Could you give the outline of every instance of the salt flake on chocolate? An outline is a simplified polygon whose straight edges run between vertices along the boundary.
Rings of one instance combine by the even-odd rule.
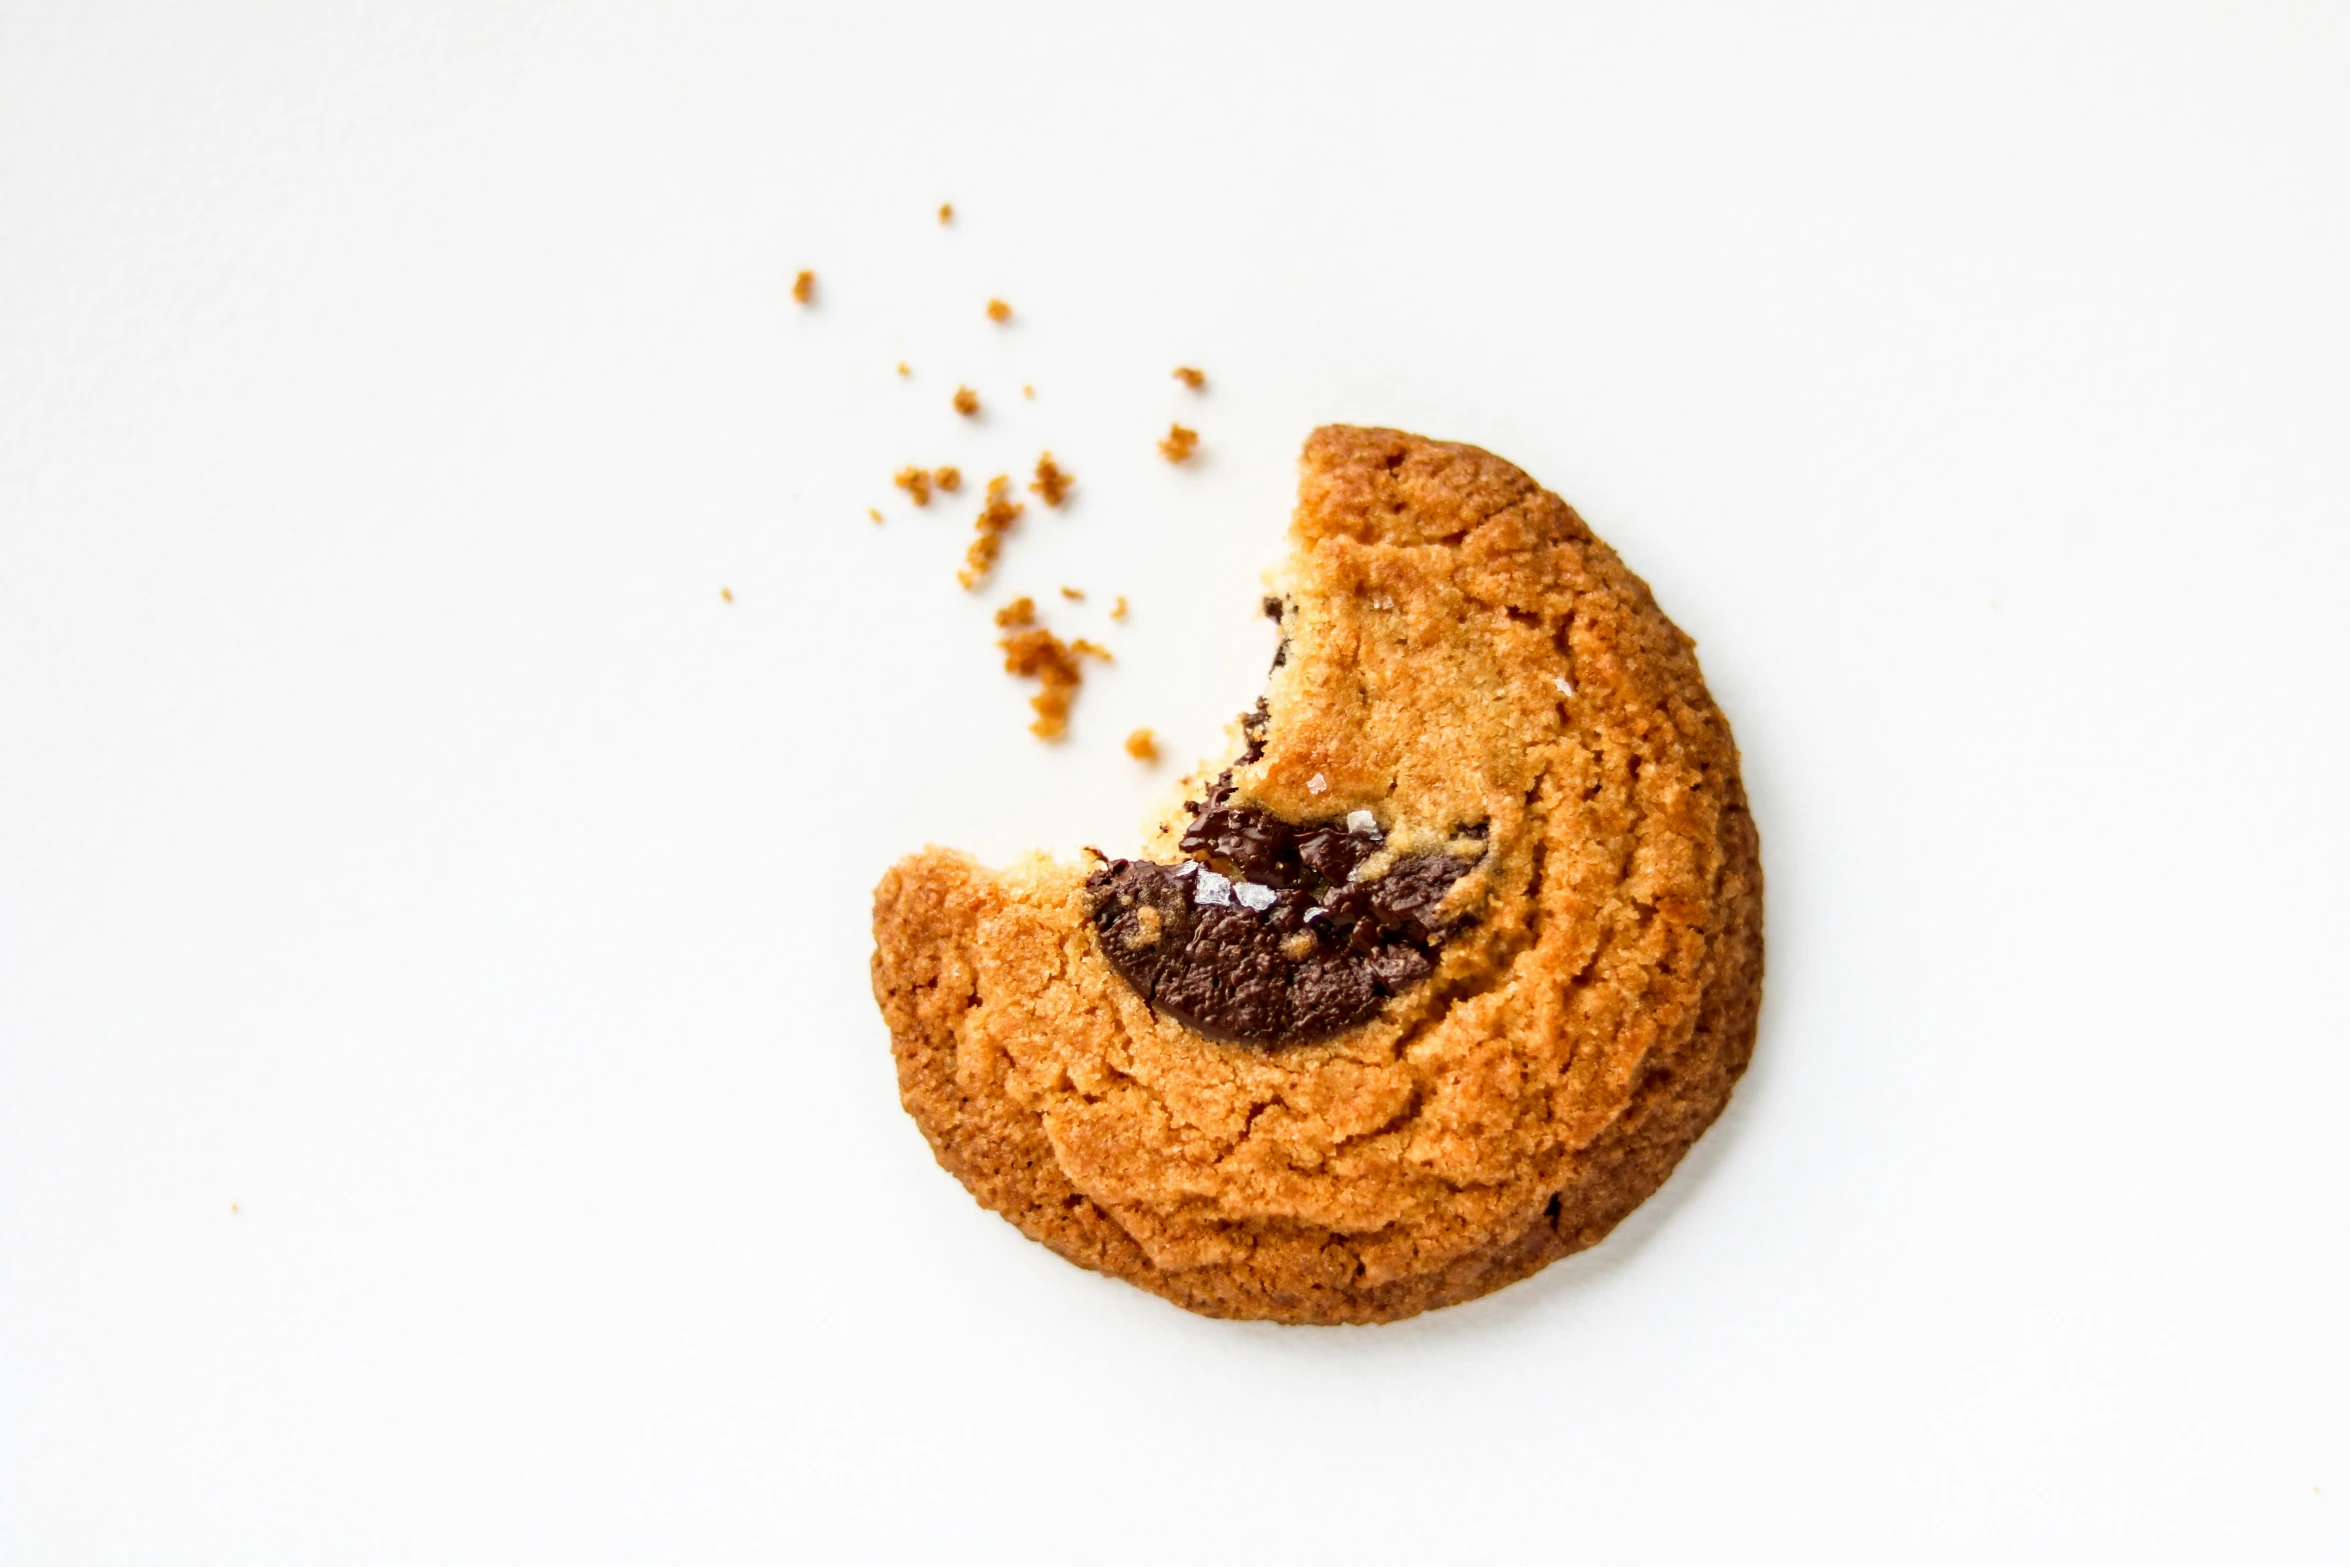
[[[1229,906],[1232,902],[1233,885],[1230,879],[1212,870],[1202,868],[1197,874],[1194,887],[1194,902],[1204,906]]]
[[[1271,908],[1278,901],[1275,889],[1260,884],[1243,882],[1234,884],[1232,890],[1234,896],[1242,906],[1259,913]]]

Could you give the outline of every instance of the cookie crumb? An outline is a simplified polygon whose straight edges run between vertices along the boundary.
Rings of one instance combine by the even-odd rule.
[[[723,601],[730,604],[734,602],[734,596],[731,591],[730,587],[721,586],[720,595]]]
[[[877,508],[869,508],[867,513],[870,520],[875,524],[881,524],[884,520],[882,512]]]
[[[1199,439],[1197,432],[1177,424],[1171,424],[1168,435],[1157,444],[1160,452],[1170,463],[1183,463],[1192,456],[1198,445]]]
[[[1024,385],[1022,390],[1024,398],[1030,400],[1034,400],[1035,392],[1033,385]]]
[[[910,377],[910,370],[906,362],[901,361],[896,364],[896,374],[902,378],[906,377]]]
[[[1109,618],[1115,622],[1122,622],[1127,618],[1128,610],[1128,602],[1125,596],[1120,595],[1115,598],[1114,604],[1109,612]]]
[[[1007,302],[999,298],[991,298],[986,305],[986,316],[992,321],[1000,324],[1009,320],[1014,312]]]
[[[1013,629],[1033,625],[1035,621],[1034,602],[1031,597],[1023,595],[1002,606],[995,614],[995,623],[999,629]]]
[[[910,466],[901,470],[894,476],[893,483],[899,488],[907,492],[917,507],[928,507],[931,497],[932,478],[929,472],[918,467]]]
[[[1073,477],[1055,463],[1048,450],[1040,455],[1035,468],[1035,477],[1029,488],[1041,498],[1048,507],[1057,508],[1061,506],[1073,483]]]
[[[1007,475],[998,475],[989,481],[984,508],[975,521],[976,536],[968,548],[965,567],[957,575],[964,589],[975,589],[990,573],[1001,549],[1003,536],[1024,512],[1024,505],[1011,499],[1011,482]]]
[[[1081,589],[1072,586],[1064,585],[1058,590],[1064,599],[1075,601],[1082,601],[1086,596]]]
[[[976,393],[966,386],[959,386],[953,397],[952,405],[956,412],[965,417],[974,417],[980,412],[980,402]]]
[[[1124,743],[1124,748],[1128,755],[1139,761],[1149,763],[1157,761],[1159,754],[1154,735],[1150,728],[1145,727],[1136,729],[1129,734]]]
[[[953,466],[946,466],[933,470],[932,481],[938,490],[948,493],[960,491],[962,480],[959,469]]]
[[[811,270],[801,270],[797,275],[791,287],[791,293],[794,301],[804,306],[811,304],[814,296],[816,278]]]
[[[1041,739],[1060,739],[1066,732],[1068,714],[1083,677],[1080,658],[1085,656],[1110,657],[1104,650],[1082,639],[1065,644],[1048,629],[1037,627],[1018,631],[1000,640],[1008,673],[1041,681],[1041,688],[1030,702],[1038,716],[1029,728]]]
[[[1205,390],[1206,378],[1202,370],[1192,367],[1178,367],[1173,372],[1173,376],[1194,392]]]
[[[937,219],[941,225],[949,225],[954,221],[955,209],[951,203],[944,203],[938,208]]]

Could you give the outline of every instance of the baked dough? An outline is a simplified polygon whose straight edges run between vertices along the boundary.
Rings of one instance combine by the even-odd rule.
[[[1272,582],[1284,640],[1263,701],[1131,861],[1057,862],[1038,854],[995,872],[950,849],[926,848],[889,870],[875,893],[874,992],[893,1035],[902,1099],[943,1165],[984,1203],[1063,1256],[1211,1316],[1313,1323],[1389,1321],[1485,1294],[1597,1241],[1656,1188],[1723,1107],[1752,1050],[1762,986],[1761,868],[1730,730],[1705,689],[1691,643],[1572,509],[1491,453],[1389,430],[1331,426],[1307,440],[1290,559]],[[1318,975],[1345,993],[1326,1005],[1306,994]]]

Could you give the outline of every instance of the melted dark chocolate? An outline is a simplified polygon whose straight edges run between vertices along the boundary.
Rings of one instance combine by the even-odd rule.
[[[1385,1001],[1433,972],[1436,951],[1462,922],[1441,919],[1436,906],[1473,863],[1442,853],[1403,858],[1375,881],[1348,879],[1382,844],[1378,832],[1350,832],[1343,823],[1294,824],[1256,808],[1234,805],[1228,772],[1194,811],[1180,847],[1189,858],[1171,865],[1142,860],[1107,860],[1088,880],[1093,922],[1112,967],[1151,1003],[1208,1036],[1268,1045],[1336,1033],[1369,1019]],[[1243,720],[1246,762],[1261,753],[1264,705]]]

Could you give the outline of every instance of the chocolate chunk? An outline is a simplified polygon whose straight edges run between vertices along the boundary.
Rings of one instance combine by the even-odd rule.
[[[1319,907],[1302,892],[1292,889],[1282,889],[1277,892],[1273,905],[1265,913],[1266,920],[1277,931],[1285,935],[1303,930],[1309,916]]]
[[[1204,855],[1220,864],[1229,865],[1246,878],[1282,885],[1289,879],[1284,872],[1294,838],[1283,822],[1259,812],[1221,808],[1203,813],[1180,841],[1184,852]]]
[[[1296,837],[1297,855],[1304,866],[1334,883],[1344,883],[1357,867],[1377,850],[1380,841],[1375,837],[1351,832],[1341,827],[1319,826],[1305,831]]]
[[[1373,882],[1347,880],[1379,848],[1379,837],[1328,823],[1299,826],[1252,807],[1235,805],[1229,773],[1209,789],[1180,845],[1189,858],[1172,865],[1136,860],[1108,861],[1087,881],[1096,933],[1113,968],[1151,1003],[1203,1034],[1264,1045],[1327,1036],[1370,1019],[1384,1002],[1432,974],[1436,950],[1461,923],[1437,916],[1437,905],[1472,864],[1443,854],[1407,857]],[[1201,902],[1203,880],[1216,901]]]
[[[1361,966],[1374,984],[1383,992],[1390,995],[1400,992],[1432,972],[1433,962],[1424,950],[1409,945],[1391,945],[1378,948]]]
[[[1436,907],[1454,882],[1470,868],[1463,862],[1439,854],[1399,862],[1386,876],[1368,886],[1370,909],[1383,931],[1423,944],[1441,939],[1446,924],[1434,914]]]
[[[1188,886],[1168,867],[1120,860],[1111,862],[1088,880],[1095,893],[1093,917],[1106,949],[1118,955],[1116,965],[1135,987],[1147,994],[1155,987],[1158,969],[1169,958],[1184,951],[1191,941],[1193,921]]]
[[[1283,620],[1285,609],[1283,600],[1279,596],[1267,595],[1261,601],[1261,609],[1264,615],[1279,625]],[[1278,670],[1285,664],[1289,647],[1289,638],[1284,634],[1277,647],[1270,669]],[[1264,704],[1261,700],[1258,708],[1262,710]]]
[[[1264,753],[1264,732],[1269,720],[1269,710],[1265,699],[1260,698],[1251,712],[1243,716],[1241,721],[1245,746],[1235,765],[1244,765],[1261,759]]]
[[[1365,965],[1334,954],[1318,953],[1296,967],[1290,995],[1290,1037],[1305,1039],[1336,1033],[1364,1021],[1374,1014],[1382,1000]]]

